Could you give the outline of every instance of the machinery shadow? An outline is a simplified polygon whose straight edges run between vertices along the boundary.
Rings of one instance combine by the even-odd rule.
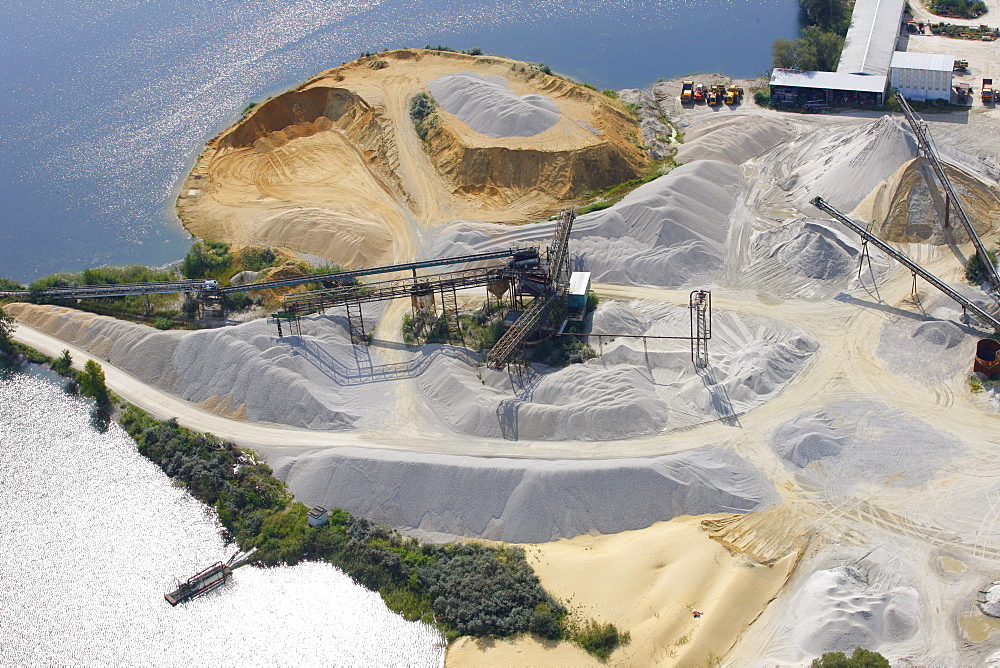
[[[711,366],[695,369],[710,394],[712,405],[722,422],[728,426],[741,427],[738,414],[733,405],[725,386],[719,383]]]
[[[448,346],[442,346],[431,350],[419,349],[417,357],[403,362],[383,364],[373,364],[369,347],[364,345],[353,345],[355,365],[351,367],[335,357],[317,341],[290,336],[287,344],[291,346],[293,353],[311,365],[332,381],[342,386],[352,386],[419,377],[437,357],[444,356],[474,365],[478,360],[475,354],[465,349]],[[408,349],[405,345],[392,342],[383,342],[387,348]]]
[[[512,383],[515,387],[516,396],[502,400],[497,406],[496,413],[502,436],[505,440],[519,441],[518,423],[517,418],[520,407],[532,400],[534,392],[544,375],[537,372],[528,366],[521,375],[519,380],[515,380],[513,373],[511,377]]]

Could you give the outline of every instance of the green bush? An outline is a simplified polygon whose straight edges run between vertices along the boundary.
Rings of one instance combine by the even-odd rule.
[[[590,653],[603,659],[607,659],[619,646],[630,642],[630,633],[619,631],[612,623],[602,624],[593,620],[589,620],[581,627],[572,631],[570,638]]]
[[[8,278],[0,277],[0,291],[21,291],[25,289],[25,286],[18,282],[12,279]]]
[[[991,278],[986,265],[984,265],[978,253],[974,253],[966,262],[965,276],[968,281],[973,284],[979,284]],[[996,266],[996,251],[987,250],[987,255],[990,263]]]
[[[422,140],[426,139],[433,124],[434,115],[436,108],[431,97],[426,92],[421,92],[414,96],[411,102],[409,114],[418,135]]]
[[[69,349],[64,349],[60,357],[55,360],[51,363],[51,368],[57,373],[65,376],[69,374],[72,367],[72,358]]]
[[[547,615],[557,619],[565,615],[566,610],[543,589],[520,548],[505,547],[492,549],[472,544],[456,544],[440,548],[433,565],[418,569],[419,578],[428,588],[436,615],[458,634],[507,636],[536,627],[547,632],[549,638],[560,638],[559,622],[546,623],[543,618]]]
[[[843,652],[831,652],[823,654],[821,658],[814,659],[811,664],[812,668],[890,668],[890,663],[881,654],[857,647],[849,658]]]
[[[964,18],[976,18],[986,13],[988,9],[983,0],[930,0],[929,7],[933,13],[944,16]]]
[[[11,337],[16,329],[15,319],[5,312],[4,308],[0,305],[0,351],[9,352],[12,348],[13,342]]]
[[[233,257],[229,252],[229,245],[223,242],[205,241],[196,241],[183,259],[181,265],[181,270],[184,276],[191,279],[197,279],[209,277],[220,277],[228,270],[233,261]]]

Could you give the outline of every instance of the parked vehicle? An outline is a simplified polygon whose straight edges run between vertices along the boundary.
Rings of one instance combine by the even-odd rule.
[[[693,98],[694,81],[684,81],[682,87],[680,98],[682,103],[686,103],[691,102]]]

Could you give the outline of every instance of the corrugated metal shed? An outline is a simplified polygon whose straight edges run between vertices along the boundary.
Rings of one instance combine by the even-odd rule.
[[[802,88],[812,88],[828,90],[858,91],[876,93],[884,92],[888,76],[849,74],[834,72],[803,71],[787,69],[774,69],[770,81],[770,86],[790,86]]]
[[[906,0],[856,0],[852,16],[852,22],[848,32],[837,70],[838,73],[862,73],[872,75],[888,75],[900,28],[903,11]]]
[[[922,70],[952,72],[954,65],[954,57],[949,55],[923,53],[901,52],[898,51],[893,54],[891,65],[894,68],[918,69]]]
[[[591,276],[591,272],[573,272],[570,277],[569,290],[569,295],[585,295],[590,285]]]

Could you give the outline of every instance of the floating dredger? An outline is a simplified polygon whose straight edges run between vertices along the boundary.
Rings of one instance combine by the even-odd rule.
[[[201,595],[213,590],[225,583],[233,575],[233,570],[244,563],[257,549],[253,548],[248,552],[244,553],[236,552],[226,563],[217,562],[193,576],[181,584],[172,592],[163,595],[166,601],[173,606]]]

